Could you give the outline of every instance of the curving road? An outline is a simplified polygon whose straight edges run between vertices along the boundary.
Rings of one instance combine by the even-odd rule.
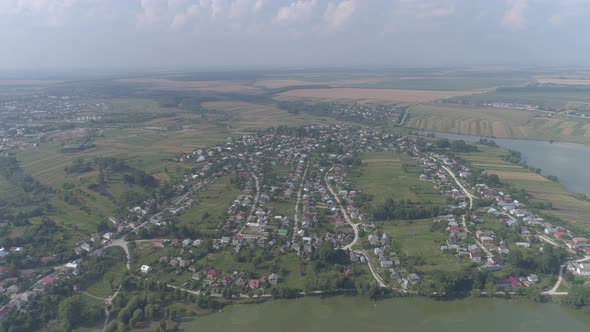
[[[440,166],[447,172],[447,173],[451,175],[455,182],[461,189],[463,192],[468,198],[470,202],[469,210],[473,209],[473,203],[474,197],[461,183],[457,178],[455,174],[452,170],[447,167],[443,165]]]
[[[359,237],[359,232],[358,227],[361,223],[353,223],[348,214],[346,210],[341,203],[339,196],[337,195],[327,179],[328,174],[333,170],[334,166],[333,166],[324,174],[324,180],[328,189],[332,195],[335,199],[347,223],[353,228],[354,236],[353,240],[348,244],[340,249],[347,250],[351,249],[358,241]]]

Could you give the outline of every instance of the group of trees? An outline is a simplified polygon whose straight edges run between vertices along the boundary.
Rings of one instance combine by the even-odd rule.
[[[84,158],[82,157],[78,157],[73,161],[71,165],[65,167],[64,169],[67,174],[78,173],[85,173],[93,170],[94,169],[92,163],[93,162],[86,162]]]
[[[438,215],[442,212],[439,206],[426,206],[406,200],[395,201],[394,199],[390,197],[380,204],[373,207],[371,211],[372,217],[376,220],[385,220],[408,219],[412,220],[415,219],[421,219],[433,217]]]
[[[567,254],[564,249],[550,246],[545,246],[543,254],[539,254],[533,251],[520,248],[513,248],[507,256],[506,261],[523,273],[540,273],[545,274],[558,273],[560,265],[564,262],[567,257]]]
[[[22,189],[26,192],[33,192],[38,193],[47,191],[47,188],[45,187],[31,176],[25,174],[18,161],[15,157],[10,157],[0,156],[0,175],[6,178],[9,182],[18,187]]]

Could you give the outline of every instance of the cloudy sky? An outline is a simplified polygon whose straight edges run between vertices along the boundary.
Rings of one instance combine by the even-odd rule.
[[[435,66],[458,65],[588,65],[590,60],[590,0],[0,0],[0,69],[31,68],[51,68],[156,67],[163,68],[225,66],[251,67],[268,66],[353,65],[422,65]]]

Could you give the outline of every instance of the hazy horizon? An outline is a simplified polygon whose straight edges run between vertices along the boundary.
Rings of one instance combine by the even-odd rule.
[[[587,65],[590,54],[590,37],[582,32],[589,24],[583,20],[590,12],[590,0],[501,0],[495,1],[473,0],[175,0],[5,0],[0,3],[0,33],[5,51],[0,58],[0,70],[144,68],[161,69],[308,67],[343,66],[425,66],[442,67],[501,66],[542,66]]]

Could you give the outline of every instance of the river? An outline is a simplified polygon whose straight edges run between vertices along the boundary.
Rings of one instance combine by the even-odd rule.
[[[229,306],[219,313],[193,319],[181,324],[183,331],[260,332],[275,331],[288,332],[329,331],[348,332],[371,331],[435,332],[458,332],[469,331],[488,332],[506,331],[533,332],[590,331],[590,315],[568,309],[557,304],[542,304],[533,302],[497,299],[469,299],[457,301],[438,301],[422,298],[404,298],[390,299],[374,302],[359,296],[337,296],[324,299],[310,297],[294,300],[274,300],[262,304],[240,305]]]
[[[552,175],[557,176],[561,184],[568,190],[574,193],[583,193],[590,197],[590,178],[587,167],[590,165],[590,146],[572,143],[552,143],[544,141],[540,141],[517,139],[490,138],[500,146],[504,148],[521,152],[523,160],[532,166],[542,168],[542,175]],[[461,139],[471,142],[479,141],[481,137],[477,136],[461,135],[441,133],[433,133],[437,137],[455,139]]]

